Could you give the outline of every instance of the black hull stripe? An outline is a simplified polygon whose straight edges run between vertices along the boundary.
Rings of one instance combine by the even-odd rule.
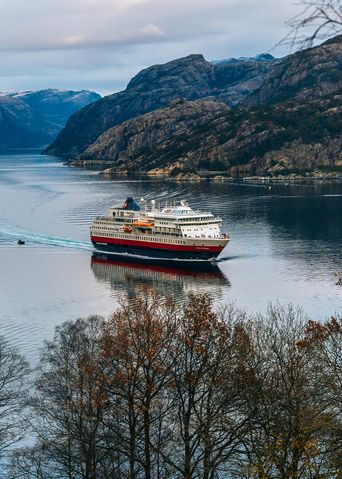
[[[158,258],[177,259],[191,259],[195,260],[200,259],[204,260],[213,259],[217,257],[220,252],[198,251],[172,251],[149,248],[148,249],[140,247],[133,247],[125,245],[119,245],[99,243],[93,241],[93,244],[96,249],[100,251],[118,254],[125,254]]]

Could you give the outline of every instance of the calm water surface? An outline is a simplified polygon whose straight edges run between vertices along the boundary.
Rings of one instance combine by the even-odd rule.
[[[192,184],[165,182],[110,180],[103,179],[97,173],[69,168],[56,159],[35,154],[12,154],[0,155],[0,322],[1,334],[20,347],[21,351],[34,363],[43,340],[51,338],[55,326],[66,320],[97,313],[107,315],[114,309],[119,297],[127,291],[131,294],[142,288],[156,287],[179,298],[188,291],[209,291],[219,303],[233,301],[251,311],[264,311],[269,301],[300,304],[312,318],[321,319],[342,310],[342,287],[336,286],[334,273],[342,270],[342,184],[328,184],[305,187],[275,187],[271,189],[220,184]],[[112,205],[125,199],[128,195],[158,200],[185,199],[195,208],[208,209],[223,218],[223,230],[230,233],[232,240],[223,255],[228,258],[221,262],[219,273],[198,273],[104,261],[92,258],[92,248],[88,240],[89,227],[94,217],[104,212]],[[26,240],[26,246],[17,246],[18,237]]]

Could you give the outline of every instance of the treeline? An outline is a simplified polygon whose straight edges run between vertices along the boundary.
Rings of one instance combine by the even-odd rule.
[[[123,301],[110,319],[95,316],[66,323],[57,328],[53,341],[45,343],[31,397],[22,386],[28,365],[13,351],[7,348],[7,359],[13,357],[11,366],[1,360],[0,397],[0,439],[3,446],[15,441],[24,430],[22,422],[14,424],[13,419],[27,414],[25,419],[36,442],[28,447],[17,448],[10,458],[6,475],[10,479],[214,479],[233,478],[256,479],[342,479],[342,319],[335,317],[324,323],[309,321],[299,308],[270,306],[266,314],[251,316],[231,305],[217,312],[208,295],[191,295],[182,303],[151,293]],[[1,402],[7,396],[8,407]]]

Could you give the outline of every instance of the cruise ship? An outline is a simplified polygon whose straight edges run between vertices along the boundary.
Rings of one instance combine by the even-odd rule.
[[[90,231],[91,240],[95,248],[99,251],[127,257],[146,258],[165,260],[196,261],[204,261],[213,260],[218,257],[230,240],[229,236],[221,232],[220,227],[222,220],[209,212],[195,211],[184,201],[165,205],[159,208],[153,199],[149,205],[142,199],[139,204],[130,197],[122,205],[111,207],[106,216],[97,217],[92,224]]]

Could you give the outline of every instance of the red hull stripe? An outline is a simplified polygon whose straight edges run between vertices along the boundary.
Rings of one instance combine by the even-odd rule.
[[[202,246],[184,245],[165,243],[149,242],[143,241],[127,240],[116,238],[107,238],[103,237],[91,236],[91,241],[102,243],[107,243],[119,245],[134,246],[145,248],[154,249],[163,249],[177,251],[182,251],[197,252],[201,251],[212,252],[221,252],[224,248],[224,246]]]
[[[142,264],[129,262],[117,261],[107,260],[109,259],[92,258],[92,264],[101,264],[124,268],[128,267],[137,270],[142,270],[146,271],[146,269],[167,274],[177,274],[182,276],[201,277],[199,278],[208,277],[212,277],[222,279],[222,273],[214,271],[195,271],[177,268],[147,264],[146,263]]]

